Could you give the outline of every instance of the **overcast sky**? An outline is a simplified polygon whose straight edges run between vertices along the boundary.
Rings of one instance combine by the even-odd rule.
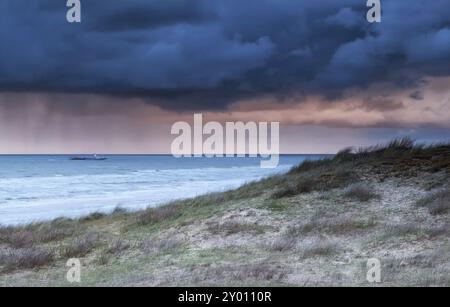
[[[112,1],[96,0],[82,1],[82,23],[67,24],[65,1],[43,0],[1,0],[0,8],[0,153],[72,153],[76,152],[153,153],[169,152],[171,139],[170,125],[177,120],[191,120],[194,112],[202,112],[210,120],[281,121],[281,148],[283,152],[332,152],[349,145],[367,145],[405,135],[409,135],[422,141],[442,141],[450,139],[450,2],[446,0],[382,1],[382,23],[372,24],[367,23],[365,0],[324,0],[306,1],[284,0],[120,0]]]

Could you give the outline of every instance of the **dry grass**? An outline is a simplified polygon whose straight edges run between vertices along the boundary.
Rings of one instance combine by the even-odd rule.
[[[231,282],[232,285],[236,285],[237,282],[243,282],[260,283],[262,282],[279,283],[285,278],[287,274],[286,270],[279,266],[266,263],[250,263],[252,264],[236,265],[223,265],[215,267],[201,268],[196,269],[190,272],[188,278],[197,283],[201,281],[202,282],[216,281],[219,280],[221,281],[219,285],[226,285]]]
[[[438,237],[445,236],[449,236],[450,238],[450,223],[448,223],[442,226],[430,228],[426,231],[430,239],[434,239]]]
[[[238,267],[232,274],[233,280],[238,280],[243,281],[249,279],[259,281],[273,281],[278,282],[283,279],[286,275],[285,270],[263,263],[258,263],[256,264],[251,264]]]
[[[141,226],[156,224],[160,223],[167,220],[173,219],[181,215],[182,211],[182,206],[175,204],[170,204],[162,206],[153,208],[149,208],[142,212],[137,216],[137,224]]]
[[[35,242],[33,233],[25,230],[13,231],[10,232],[6,230],[2,231],[2,241],[10,245],[11,247],[16,248],[24,248],[33,246]]]
[[[324,241],[319,239],[315,241],[308,244],[303,248],[302,255],[303,258],[324,257],[331,256],[336,254],[340,251],[339,250],[337,243],[328,241]]]
[[[244,232],[249,233],[254,233],[259,234],[264,232],[264,227],[260,225],[251,223],[234,221],[228,221],[221,223],[210,223],[208,226],[208,231],[215,235],[220,234],[230,235]]]
[[[419,253],[412,256],[387,258],[381,263],[383,264],[382,275],[384,281],[394,281],[392,280],[402,281],[403,286],[404,285],[426,287],[445,286],[449,286],[449,271],[448,267],[442,267],[442,264],[448,262],[449,251],[448,247],[444,247],[434,249],[436,250]],[[413,273],[409,276],[404,274],[404,272],[409,270]]]
[[[291,170],[290,174],[305,174],[322,169],[333,169],[339,167],[345,167],[349,169],[361,166],[370,166],[376,172],[383,176],[398,176],[400,177],[417,176],[417,171],[434,172],[446,171],[448,174],[450,171],[450,144],[439,144],[427,146],[417,144],[411,139],[406,137],[394,140],[387,144],[357,149],[348,148],[340,152],[332,158],[314,161],[307,161]]]
[[[18,270],[29,269],[34,269],[49,265],[54,262],[54,251],[46,249],[40,249],[30,248],[25,250],[15,251],[10,251],[10,253],[1,257],[1,262],[0,262],[3,266],[3,272],[7,273]]]
[[[410,235],[417,235],[423,232],[423,230],[420,226],[415,223],[410,222],[410,223],[387,225],[383,228],[385,228],[386,235],[391,236],[398,236],[402,237]]]
[[[117,207],[113,210],[112,215],[125,215],[130,213],[125,209],[119,206]]]
[[[352,199],[358,200],[362,202],[367,202],[373,199],[377,199],[381,197],[374,191],[372,187],[366,184],[362,183],[355,183],[346,188],[344,192],[343,196],[347,198]]]
[[[292,251],[296,249],[297,241],[298,240],[294,237],[290,236],[284,236],[274,240],[268,248],[272,251],[279,252]]]
[[[396,239],[401,238],[405,239],[408,238],[415,238],[419,236],[424,236],[427,234],[425,229],[415,223],[408,222],[406,223],[401,223],[384,225],[382,234],[377,239],[378,243],[388,240]]]
[[[176,238],[168,238],[164,239],[158,239],[160,240],[152,239],[148,239],[143,242],[142,241],[141,247],[143,251],[148,253],[153,252],[163,252],[172,251],[177,249],[183,246],[183,242],[180,239]]]
[[[446,187],[446,188],[441,189],[431,192],[423,198],[417,201],[417,206],[422,207],[427,207],[431,215],[440,215],[447,214],[450,210],[450,188]]]
[[[128,243],[124,241],[119,239],[112,243],[105,251],[106,254],[115,255],[121,254],[123,252],[131,247],[132,246]]]
[[[85,222],[96,221],[101,219],[107,216],[106,215],[106,214],[98,212],[95,212],[81,218],[80,219],[81,222]]]
[[[56,220],[50,223],[43,223],[31,224],[26,226],[16,227],[4,227],[0,228],[0,243],[5,243],[14,248],[28,248],[39,244],[53,242],[62,240],[67,237],[71,236],[75,231],[77,225],[72,222],[63,222],[63,220]]]
[[[371,220],[361,220],[347,216],[328,217],[324,217],[319,213],[312,217],[309,221],[299,223],[295,225],[291,225],[288,229],[286,235],[295,237],[313,232],[333,234],[337,235],[354,234],[375,227],[376,225],[375,221]]]
[[[61,255],[67,258],[83,257],[90,253],[98,244],[98,236],[95,234],[87,234],[84,238],[76,239],[69,244],[62,248]]]
[[[105,251],[103,251],[97,258],[97,263],[100,265],[106,265],[110,262],[111,258],[111,254]]]
[[[317,169],[312,169],[307,172],[302,172],[301,175],[293,176],[291,182],[287,183],[286,185],[279,188],[272,194],[272,199],[277,199],[294,196],[315,191],[327,191],[332,189],[341,188],[350,184],[356,181],[357,177],[356,173],[346,168],[336,167],[330,168],[322,167]],[[313,163],[312,161],[307,163]]]
[[[51,242],[60,241],[67,237],[71,236],[74,234],[73,230],[69,229],[64,229],[54,228],[50,226],[49,225],[48,230],[44,231],[43,231],[35,238],[36,242],[43,243],[47,243]]]

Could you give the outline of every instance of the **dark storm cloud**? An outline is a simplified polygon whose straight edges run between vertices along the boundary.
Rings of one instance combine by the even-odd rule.
[[[419,90],[418,90],[414,91],[414,92],[410,94],[410,98],[414,99],[415,100],[423,100],[424,98],[424,97],[421,91]]]
[[[123,1],[114,5],[108,10],[103,10],[104,4],[97,10],[98,14],[96,18],[90,22],[90,30],[111,31],[118,31],[137,30],[154,28],[173,25],[182,23],[193,24],[200,24],[212,20],[215,16],[214,11],[210,10],[202,6],[202,1],[178,0],[171,0],[167,1]]]
[[[271,94],[282,99],[287,96],[321,93],[333,98],[349,87],[366,87],[376,82],[388,82],[402,88],[409,87],[413,93],[426,76],[450,76],[450,2],[446,0],[383,1],[383,19],[381,24],[368,24],[365,18],[366,11],[365,0],[327,0],[305,1],[281,0],[178,0],[152,1],[148,0],[116,1],[92,0],[82,2],[82,24],[68,24],[65,19],[65,1],[45,0],[36,1],[14,0],[2,0],[0,6],[0,91],[81,92],[145,97],[151,103],[177,110],[222,108],[239,99],[266,94]]]

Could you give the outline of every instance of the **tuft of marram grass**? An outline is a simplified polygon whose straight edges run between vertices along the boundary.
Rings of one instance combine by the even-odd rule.
[[[107,215],[103,213],[99,212],[95,212],[81,218],[80,219],[81,222],[85,222],[96,221],[105,218]]]
[[[408,222],[410,223],[402,223],[386,225],[384,226],[385,232],[385,236],[388,237],[397,237],[416,236],[421,234],[425,231],[424,230],[421,226],[416,224],[417,223]]]
[[[83,257],[90,253],[97,246],[98,242],[98,235],[94,234],[89,234],[82,238],[76,239],[67,245],[62,248],[61,255],[67,258]]]
[[[75,232],[76,224],[71,222],[62,224],[61,220],[56,220],[49,223],[37,223],[24,226],[14,227],[4,227],[0,228],[0,243],[5,243],[14,248],[29,248],[35,245],[58,241],[70,236]]]
[[[7,273],[19,270],[34,269],[49,265],[54,262],[55,256],[53,250],[46,249],[28,248],[23,250],[17,251],[12,251],[8,254],[1,257],[1,262],[0,262],[3,266],[3,271]]]
[[[312,169],[306,172],[302,171],[299,175],[291,176],[292,181],[277,189],[272,195],[272,199],[278,199],[286,197],[290,197],[315,191],[323,192],[338,188],[342,188],[356,181],[357,177],[356,173],[345,168],[336,166],[334,167],[323,167],[316,169]]]
[[[433,191],[429,193],[424,197],[417,201],[417,206],[422,207],[427,207],[431,215],[440,215],[447,214],[450,210],[450,188],[446,187],[438,190]]]
[[[182,206],[175,204],[170,204],[157,207],[153,208],[149,208],[142,212],[138,214],[137,219],[137,224],[141,226],[151,225],[160,223],[167,220],[173,219],[181,215],[182,211]]]
[[[14,231],[9,233],[4,236],[2,240],[14,248],[25,248],[33,246],[35,242],[33,233],[30,231],[25,230],[21,230],[16,232]]]
[[[354,199],[358,200],[362,202],[367,202],[373,199],[377,199],[381,197],[376,193],[372,187],[366,184],[362,183],[354,183],[346,188],[344,192],[343,196],[350,199]]]
[[[130,248],[131,245],[128,243],[124,241],[119,239],[112,243],[105,251],[106,254],[112,255],[116,255],[120,254],[126,250]]]
[[[324,241],[319,239],[310,243],[303,247],[302,257],[304,258],[323,257],[331,256],[337,254],[339,251],[339,247],[337,243],[329,241]]]
[[[97,263],[100,265],[106,265],[110,262],[111,258],[111,254],[106,251],[104,251],[99,254],[97,258]]]
[[[119,206],[117,206],[111,213],[112,216],[120,216],[129,214],[130,212],[126,209]]]
[[[449,236],[450,238],[450,223],[447,223],[441,226],[433,227],[426,229],[426,232],[430,239],[434,239],[441,236]]]
[[[276,239],[270,244],[269,249],[272,251],[279,252],[292,251],[296,249],[297,241],[296,237],[290,236],[283,236],[281,237]]]

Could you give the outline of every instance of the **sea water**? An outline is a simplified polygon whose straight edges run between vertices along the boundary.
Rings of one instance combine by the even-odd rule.
[[[274,174],[286,172],[292,167],[307,159],[316,159],[324,156],[318,155],[289,155],[281,156],[279,166],[273,170],[260,168],[260,159],[251,158],[177,158],[167,155],[134,156],[118,155],[105,156],[107,161],[71,161],[69,156],[40,156],[0,156],[0,225],[13,225],[53,219],[60,217],[75,218],[95,212],[109,213],[118,207],[129,210],[137,210],[159,205],[175,200],[193,197],[212,192],[218,192],[236,188],[242,185]]]

